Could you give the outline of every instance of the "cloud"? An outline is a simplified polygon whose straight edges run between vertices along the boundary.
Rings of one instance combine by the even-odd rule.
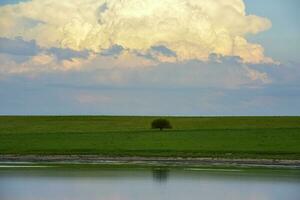
[[[266,55],[262,46],[248,41],[247,37],[268,30],[271,26],[270,20],[254,15],[247,14],[243,0],[86,0],[31,0],[12,5],[0,5],[0,113],[20,114],[141,114],[224,115],[271,115],[286,114],[299,115],[300,63],[278,64]]]
[[[247,66],[244,66],[244,68],[247,72],[247,75],[251,80],[256,81],[261,81],[263,83],[267,84],[272,82],[269,78],[267,73],[258,71],[258,70],[253,69]]]
[[[67,69],[62,63],[58,63],[55,56],[47,54],[41,54],[34,56],[29,60],[21,65],[8,65],[11,61],[6,61],[10,75],[2,80],[0,72],[0,92],[1,100],[0,109],[2,114],[97,114],[128,115],[132,114],[149,115],[299,115],[300,85],[299,67],[294,62],[287,66],[281,65],[245,65],[236,57],[222,57],[214,54],[209,62],[196,60],[174,63],[161,63],[149,66],[139,65],[144,67],[128,67],[124,61],[127,59],[125,50],[125,55],[121,54],[121,57],[115,58],[95,54],[86,59],[75,61],[69,61],[72,68]],[[130,58],[131,62],[135,59],[136,65],[141,57]],[[0,60],[4,60],[1,56],[6,56],[0,53]],[[26,73],[18,71],[27,69]]]
[[[83,59],[68,61],[67,60],[62,63],[57,63],[56,58],[47,54],[41,54],[24,63],[22,67],[10,65],[9,69],[12,76],[18,74],[31,76],[33,74],[39,73],[41,77],[51,73],[60,78],[59,72],[67,72],[62,74],[63,80],[67,84],[73,84],[71,83],[79,79],[78,86],[87,84],[97,86],[97,85],[113,87],[132,88],[222,88],[231,89],[244,87],[255,88],[259,88],[272,83],[272,78],[262,70],[244,64],[234,57],[219,57],[218,60],[206,61],[199,61],[197,60],[174,63],[142,63],[146,60],[138,56],[128,58],[128,53],[117,58],[113,58],[97,54],[91,56],[87,59]],[[18,71],[19,68],[28,71]],[[133,66],[136,65],[141,67]]]
[[[277,86],[271,85],[267,87],[257,89],[243,87],[239,89],[211,88],[200,87],[190,88],[172,88],[137,87],[119,87],[103,85],[95,83],[92,77],[85,72],[82,76],[79,72],[73,73],[55,75],[50,73],[42,76],[37,79],[24,79],[24,77],[12,77],[4,81],[0,79],[0,114],[41,114],[72,115],[84,114],[87,115],[93,114],[98,115],[102,114],[121,115],[190,115],[198,116],[203,115],[278,115],[294,115],[299,116],[300,107],[299,103],[300,99],[300,92],[299,87],[282,86],[279,90]]]
[[[86,50],[80,51],[76,51],[71,49],[65,48],[59,48],[53,47],[51,48],[46,50],[47,53],[55,55],[58,60],[72,60],[74,58],[88,58],[89,54],[90,53]]]
[[[157,46],[153,46],[152,45],[151,50],[159,53],[169,57],[176,57],[176,53],[163,45],[159,45]]]
[[[35,40],[27,41],[24,40],[20,37],[14,39],[0,38],[0,76],[7,76],[15,74],[32,75],[36,75],[49,72],[58,70],[63,71],[74,69],[78,69],[80,67],[89,60],[90,52],[86,50],[80,51],[64,48],[58,48],[54,47],[50,48],[43,48],[37,45]]]
[[[122,46],[118,45],[114,45],[108,49],[103,50],[101,53],[101,55],[106,56],[117,56],[121,54],[124,49]]]
[[[195,87],[199,86],[204,87],[214,87],[237,88],[243,85],[250,85],[254,87],[272,83],[272,81],[266,72],[262,71],[258,68],[253,67],[242,62],[242,58],[235,56],[223,56],[219,54],[210,54],[207,60],[203,61],[198,59],[190,60],[180,60],[176,52],[164,45],[157,45],[151,46],[145,51],[131,50],[117,44],[103,50],[99,53],[86,50],[79,51],[68,48],[49,47],[51,48],[39,46],[35,40],[25,41],[21,38],[9,39],[1,37],[0,42],[1,46],[0,51],[0,73],[2,77],[7,76],[22,75],[30,77],[34,77],[48,73],[64,72],[69,71],[78,71],[82,74],[88,74],[98,84],[102,84],[120,86],[120,85],[131,86],[140,85],[158,87],[164,86],[173,87]],[[26,59],[21,59],[5,55],[10,54],[25,55]]]
[[[48,48],[43,48],[37,45],[35,40],[27,41],[23,40],[23,38],[19,37],[13,39],[3,38],[0,37],[0,53],[13,55],[20,56],[34,56],[42,52],[46,53],[51,54],[57,57],[58,60],[70,60],[73,58],[86,58],[89,56],[89,52],[86,50],[80,51],[76,51],[71,49],[65,48],[58,48],[54,47]]]
[[[13,39],[3,38],[0,37],[0,53],[10,54],[14,55],[29,56],[33,56],[37,54],[40,50],[40,49],[34,40],[28,41],[24,41],[21,37]]]
[[[83,104],[91,105],[104,104],[108,104],[113,101],[111,97],[97,94],[91,94],[87,92],[84,93],[80,93],[76,95],[75,99],[76,99],[78,103]]]
[[[268,65],[264,64],[250,65],[254,70],[258,70],[262,71],[266,74],[273,79],[275,85],[279,86],[280,85],[288,85],[291,87],[297,86],[298,88],[300,85],[300,63],[296,62],[289,62],[284,64],[276,65]]]
[[[155,63],[162,63],[166,62],[170,63],[174,63],[178,61],[177,56],[175,52],[168,48],[163,45],[159,45],[155,46],[152,46],[151,48],[144,52],[135,51],[133,52],[136,56],[153,61]]]
[[[39,51],[20,62],[11,57],[0,53],[0,77],[20,75],[30,77],[44,76],[49,73],[63,73],[66,77],[65,71],[74,76],[74,73],[86,77],[81,81],[92,80],[96,84],[127,87],[168,87],[172,88],[181,87],[185,88],[196,87],[230,88],[251,87],[257,88],[272,83],[272,79],[266,71],[265,67],[256,64],[250,65],[241,62],[240,57],[223,56],[215,54],[211,54],[208,61],[195,60],[183,61],[177,61],[176,54],[165,46],[154,46],[143,55],[136,53],[132,53],[128,50],[116,45],[100,54],[86,51],[77,51],[69,49],[36,47]],[[21,44],[35,44],[33,41],[29,43],[19,39]],[[269,64],[269,68],[273,67]],[[8,40],[14,42],[14,40]]]
[[[20,36],[29,41],[35,39],[38,44],[44,48],[67,48],[78,51],[87,50],[102,53],[119,45],[133,54],[139,53],[145,55],[155,47],[164,47],[174,53],[176,59],[169,60],[164,57],[160,59],[161,54],[154,54],[160,62],[186,61],[196,59],[204,61],[208,59],[211,54],[218,54],[224,56],[240,56],[245,63],[269,63],[274,61],[265,55],[262,45],[249,43],[245,37],[249,34],[256,34],[271,28],[271,23],[268,19],[253,15],[246,15],[244,0],[162,0],[158,1],[148,0],[112,0],[108,1],[102,0],[66,0],[62,1],[44,0],[33,0],[14,5],[8,5],[0,7],[0,36],[11,38]],[[160,49],[160,53],[166,54],[165,50]]]

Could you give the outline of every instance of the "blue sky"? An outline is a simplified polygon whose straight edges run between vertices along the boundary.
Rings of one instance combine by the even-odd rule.
[[[0,3],[0,5],[14,4],[21,2],[23,1],[21,0],[1,0]]]
[[[286,62],[291,61],[300,61],[299,54],[300,34],[300,26],[299,22],[300,16],[298,9],[300,6],[300,1],[296,0],[284,0],[286,1],[278,0],[246,0],[247,10],[248,13],[254,13],[260,16],[264,16],[268,18],[272,21],[272,28],[268,31],[262,33],[258,35],[250,37],[252,41],[258,42],[264,46],[267,54],[271,55],[276,58]]]
[[[189,116],[202,115],[300,115],[300,61],[299,57],[300,47],[299,4],[298,0],[236,0],[212,1],[197,0],[190,3],[186,0],[174,0],[171,5],[168,0],[157,1],[146,1],[141,5],[132,0],[122,1],[118,0],[104,1],[78,0],[79,5],[72,2],[62,4],[59,0],[49,5],[48,0],[40,1],[25,1],[22,5],[13,0],[0,1],[0,115],[90,115],[185,115]]]

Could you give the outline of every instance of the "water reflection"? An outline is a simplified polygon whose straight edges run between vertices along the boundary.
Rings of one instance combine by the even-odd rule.
[[[95,200],[179,200],[187,199],[190,200],[197,200],[201,199],[208,200],[295,200],[300,200],[300,181],[299,176],[294,176],[275,174],[251,174],[240,172],[191,171],[168,169],[164,168],[146,169],[70,169],[66,170],[60,169],[38,169],[26,169],[0,170],[0,200],[84,200],[88,199]]]
[[[166,168],[155,168],[152,170],[153,180],[155,180],[157,182],[162,183],[167,181],[169,176],[169,172],[170,170]]]

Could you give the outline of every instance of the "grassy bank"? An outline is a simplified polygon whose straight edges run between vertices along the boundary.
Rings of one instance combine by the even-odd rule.
[[[181,156],[202,157],[253,158],[296,159],[300,159],[300,117],[224,117],[184,118],[180,117],[172,118],[168,118],[171,122],[174,128],[171,130],[162,132],[150,129],[150,124],[154,117],[42,117],[0,117],[0,154],[37,154],[41,155],[62,154],[95,154],[113,156]]]

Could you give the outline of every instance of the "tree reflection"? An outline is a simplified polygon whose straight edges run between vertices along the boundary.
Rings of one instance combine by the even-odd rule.
[[[154,168],[152,171],[153,176],[153,180],[154,180],[161,183],[164,182],[166,182],[168,180],[169,174],[169,169],[165,168]]]

